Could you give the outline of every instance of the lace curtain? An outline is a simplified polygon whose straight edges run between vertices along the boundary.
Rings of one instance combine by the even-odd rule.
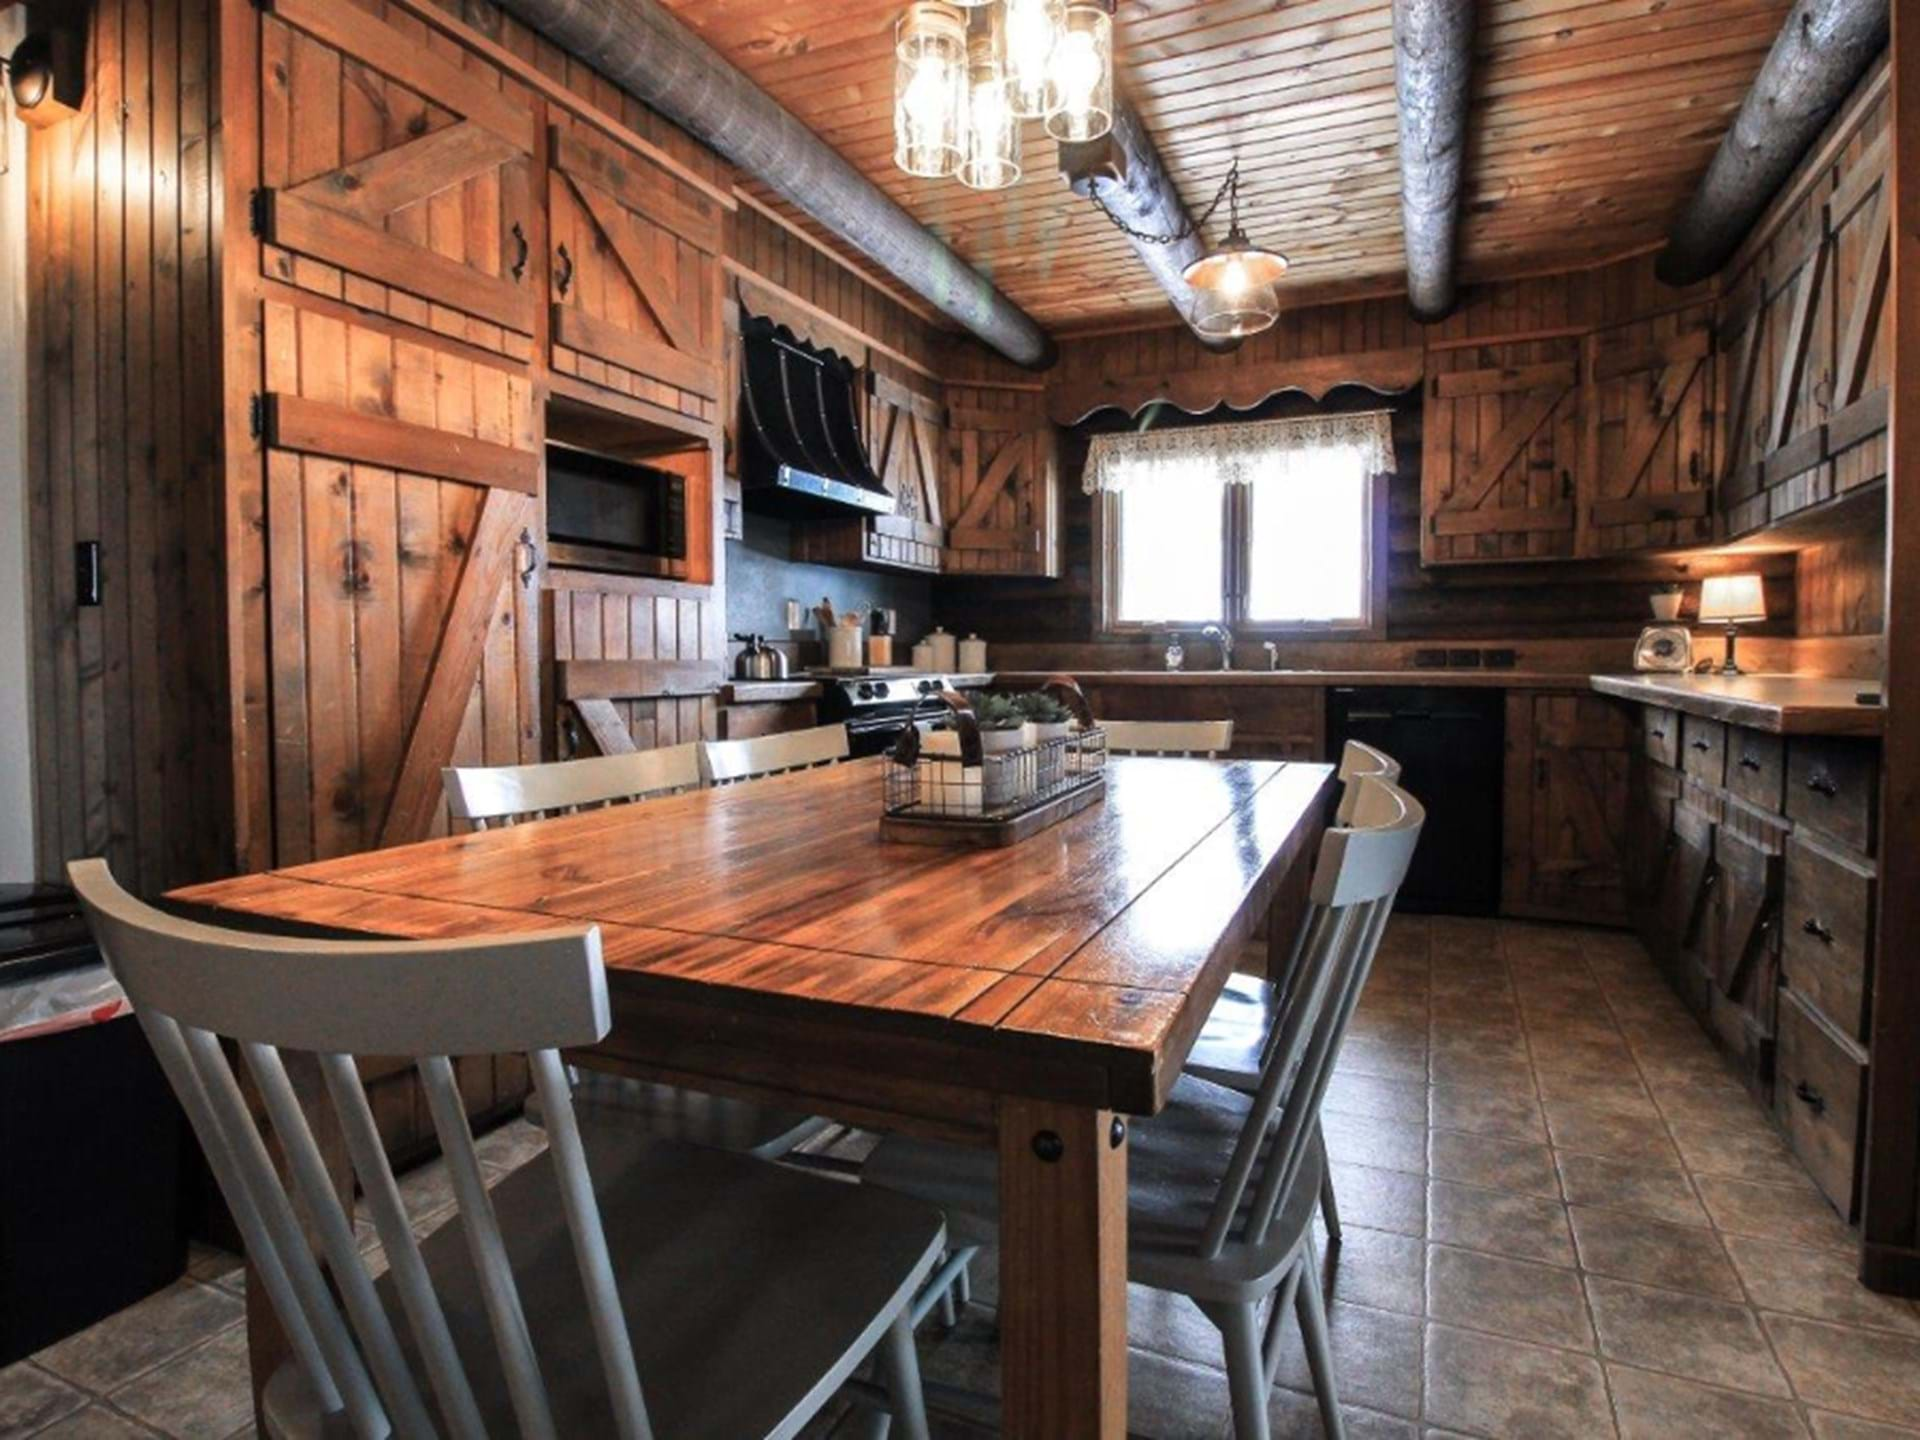
[[[1232,485],[1312,480],[1314,471],[1330,463],[1359,461],[1367,475],[1392,473],[1395,467],[1390,414],[1380,411],[1145,432],[1094,436],[1082,485],[1085,493],[1118,492],[1137,486],[1181,485],[1203,478]]]

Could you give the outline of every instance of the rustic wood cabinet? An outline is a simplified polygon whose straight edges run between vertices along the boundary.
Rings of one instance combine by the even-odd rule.
[[[1751,1090],[1772,1106],[1784,1132],[1836,1209],[1851,1220],[1859,1204],[1859,1160],[1874,948],[1877,745],[1868,740],[1764,734],[1736,724],[1640,706],[1641,742],[1633,780],[1629,893],[1641,936],[1676,990],[1731,1057]],[[1718,766],[1687,758],[1704,753],[1669,744],[1678,717],[1681,737],[1712,735]]]
[[[1586,395],[1583,406],[1589,434],[1580,469],[1579,553],[1590,556],[1710,543],[1713,527],[1711,507],[1714,470],[1712,411],[1712,333],[1710,312],[1703,306],[1686,311],[1597,330],[1586,339]]]
[[[1629,826],[1628,778],[1634,735],[1628,709],[1595,694],[1516,690],[1508,693],[1502,904],[1508,914],[1619,924],[1627,918],[1626,877]]]
[[[949,387],[941,504],[948,530],[942,568],[949,574],[1055,577],[1059,576],[1059,471],[1055,430],[1046,416],[1041,391],[985,391],[970,387]]]

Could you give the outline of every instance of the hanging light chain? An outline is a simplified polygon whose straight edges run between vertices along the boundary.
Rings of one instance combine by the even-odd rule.
[[[1223,202],[1231,196],[1230,217],[1231,228],[1238,228],[1238,199],[1239,173],[1237,159],[1212,200],[1198,218],[1190,218],[1177,230],[1168,234],[1158,234],[1141,231],[1128,224],[1109,207],[1102,196],[1098,184],[1088,185],[1089,195],[1098,209],[1118,229],[1129,238],[1140,243],[1165,246],[1181,243],[1207,226]]]

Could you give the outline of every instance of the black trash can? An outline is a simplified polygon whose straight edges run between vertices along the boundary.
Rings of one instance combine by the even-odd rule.
[[[173,1283],[186,1269],[186,1224],[182,1199],[183,1117],[135,1019],[117,1004],[95,1003],[106,990],[105,972],[70,892],[54,887],[0,885],[0,1367],[62,1339]]]

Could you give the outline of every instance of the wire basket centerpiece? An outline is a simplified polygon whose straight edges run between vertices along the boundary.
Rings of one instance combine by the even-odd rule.
[[[1105,793],[1106,734],[1094,723],[1085,696],[1070,678],[1055,676],[1034,694],[1015,697],[990,695],[972,703],[951,690],[926,697],[884,766],[882,838],[911,842],[987,846],[1012,844],[1097,802]]]

